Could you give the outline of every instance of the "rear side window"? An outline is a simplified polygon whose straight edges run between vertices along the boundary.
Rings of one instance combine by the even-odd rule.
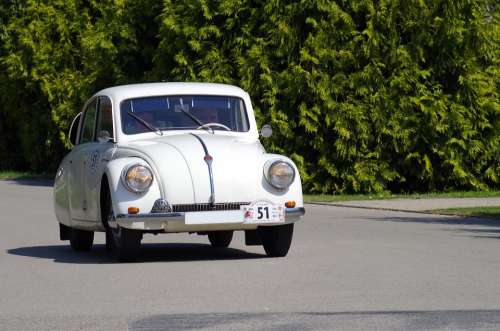
[[[82,113],[79,113],[75,118],[70,129],[70,138],[69,136],[70,141],[72,144],[76,144],[77,139],[78,127],[80,126],[80,122],[82,119]]]
[[[80,143],[85,143],[92,142],[93,140],[93,136],[95,125],[96,112],[97,104],[97,99],[94,99],[89,103],[85,109],[84,120],[82,128],[82,133],[80,141]]]

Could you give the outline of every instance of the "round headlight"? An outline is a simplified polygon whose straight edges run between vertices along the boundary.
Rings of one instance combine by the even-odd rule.
[[[144,192],[149,189],[152,183],[153,179],[153,175],[151,170],[147,166],[139,164],[135,164],[129,166],[125,168],[122,174],[122,179],[125,186],[129,191],[136,193],[140,193]]]
[[[288,163],[284,161],[275,161],[269,166],[268,170],[268,174],[267,178],[269,183],[273,186],[278,189],[286,189],[291,185],[294,180],[295,175],[295,171],[293,167]]]

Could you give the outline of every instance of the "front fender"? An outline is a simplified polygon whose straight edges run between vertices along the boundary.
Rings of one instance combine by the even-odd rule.
[[[277,202],[283,200],[296,202],[296,207],[303,207],[303,198],[300,174],[297,167],[291,159],[285,156],[276,154],[267,153],[263,155],[261,168],[262,173],[261,182],[264,193],[267,199]],[[276,160],[281,160],[291,164],[295,171],[295,177],[293,183],[287,189],[283,190],[279,190],[270,185],[264,175],[264,164],[269,161],[273,161]]]
[[[139,214],[144,213],[149,213],[151,210],[155,201],[161,197],[157,173],[150,164],[141,158],[137,157],[127,157],[109,161],[105,168],[105,173],[107,177],[112,201],[113,209],[115,215],[124,214],[128,214],[128,207],[135,207],[139,208]],[[153,182],[149,190],[143,193],[134,193],[129,191],[124,185],[121,180],[121,176],[123,169],[128,165],[137,163],[146,165],[153,170]]]

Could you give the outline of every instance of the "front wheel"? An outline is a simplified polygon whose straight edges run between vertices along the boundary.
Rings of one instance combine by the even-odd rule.
[[[70,230],[70,245],[73,250],[78,251],[87,251],[91,250],[92,246],[93,246],[94,232],[90,231],[86,231],[72,228]]]
[[[117,228],[111,228],[107,231],[111,231],[112,241],[112,249],[117,259],[121,262],[132,261],[136,259],[139,254],[142,235],[140,231],[128,229],[123,227],[117,226]]]
[[[209,240],[213,248],[214,247],[219,248],[223,248],[228,247],[232,239],[233,235],[233,231],[228,230],[230,231],[219,231],[209,232],[208,235]]]
[[[111,198],[109,195],[103,207],[107,209],[104,215],[107,215],[105,224],[106,234],[106,248],[113,251],[113,253],[118,261],[123,262],[135,260],[139,254],[142,237],[142,232],[121,227],[117,224],[112,207]]]
[[[270,257],[282,257],[286,256],[288,252],[291,245],[293,235],[293,231],[294,223],[276,226],[259,227],[259,231],[266,254]]]

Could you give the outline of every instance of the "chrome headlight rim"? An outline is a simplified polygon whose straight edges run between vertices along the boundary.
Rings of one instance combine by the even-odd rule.
[[[278,160],[274,160],[270,162],[268,160],[268,164],[269,165],[265,166],[264,173],[266,179],[269,184],[274,188],[280,191],[282,191],[286,190],[291,186],[294,181],[296,176],[296,172],[295,169],[291,163],[285,160],[279,159]],[[292,171],[292,176],[288,184],[284,185],[279,185],[273,182],[271,174],[271,170],[276,166],[281,163],[287,165]]]
[[[154,175],[152,170],[150,166],[144,163],[136,162],[137,163],[132,163],[124,167],[122,171],[121,178],[123,184],[127,190],[133,193],[140,194],[148,191],[152,184],[154,180]],[[142,189],[138,189],[131,186],[127,180],[127,176],[130,170],[131,170],[135,167],[137,167],[139,166],[143,167],[149,171],[151,178],[150,182],[149,183],[146,187]]]

